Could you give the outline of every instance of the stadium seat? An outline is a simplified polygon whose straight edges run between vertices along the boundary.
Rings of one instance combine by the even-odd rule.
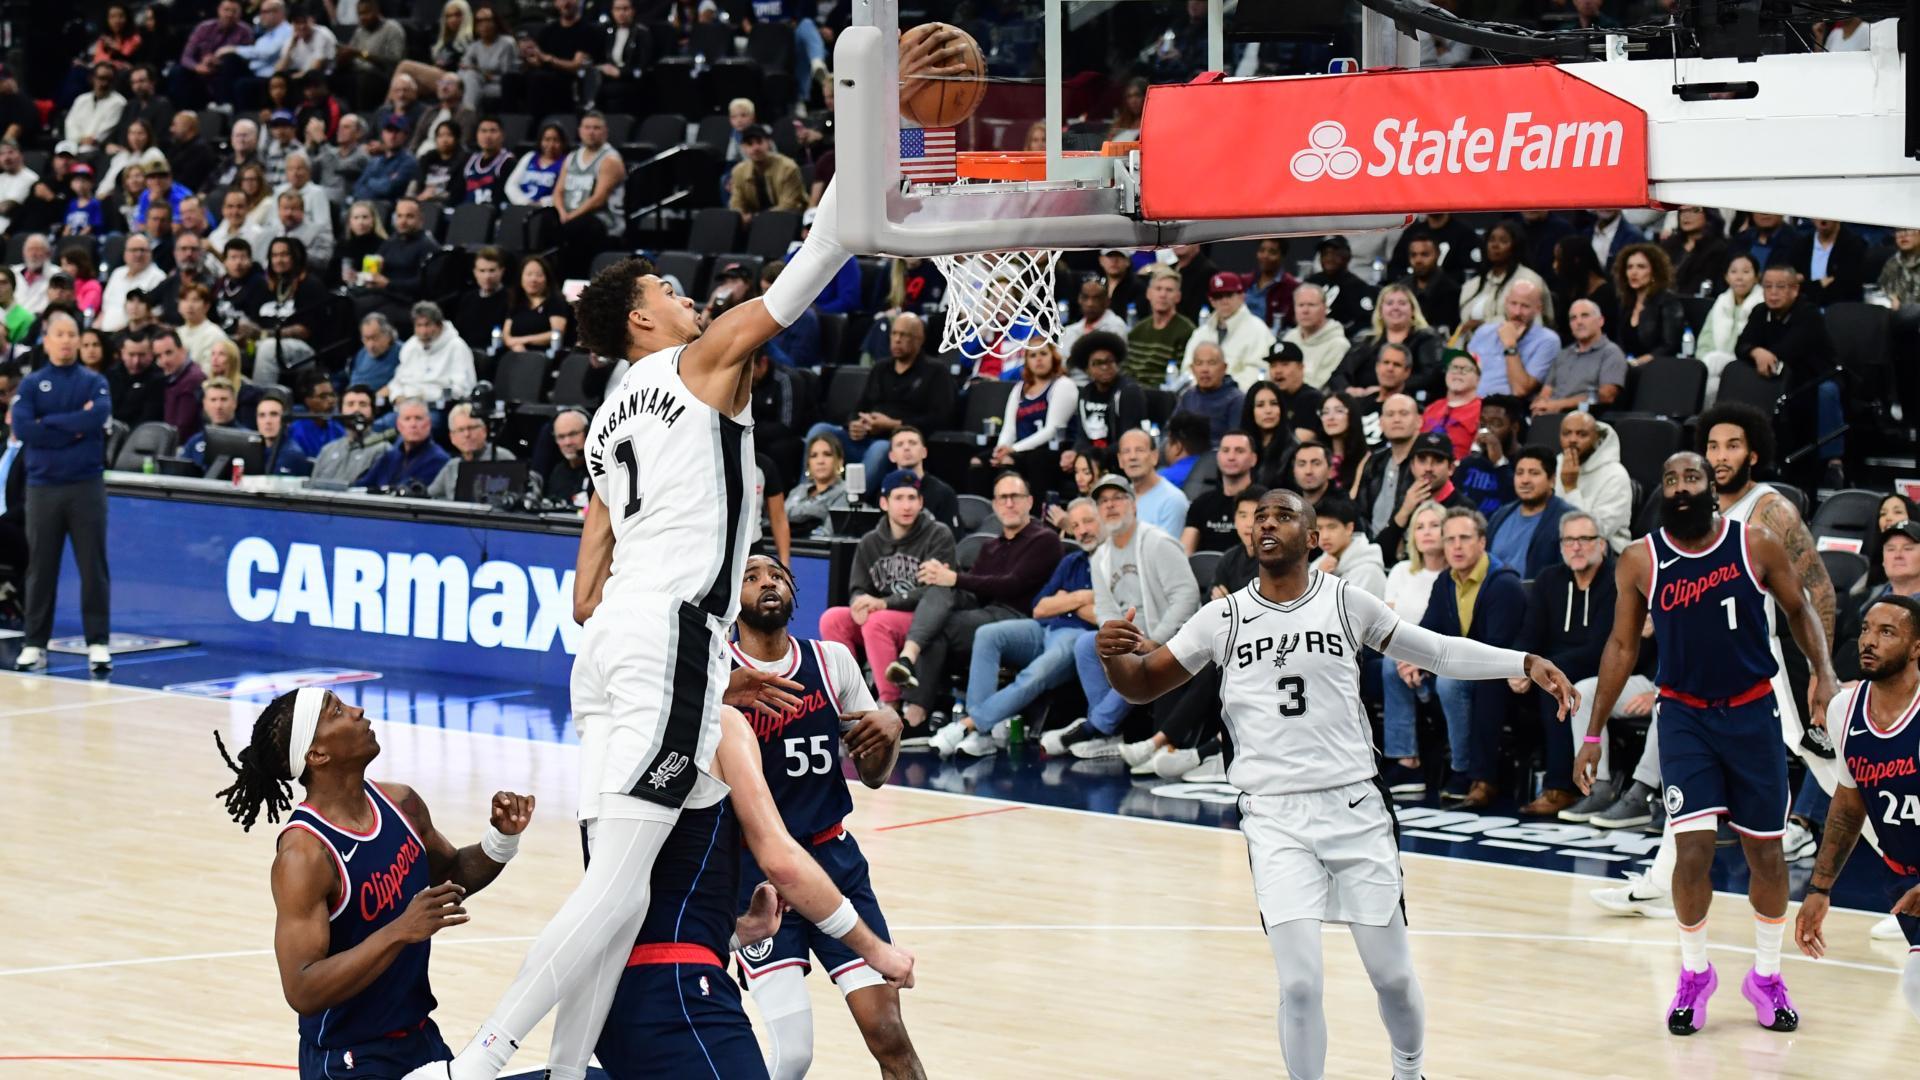
[[[637,135],[639,141],[650,143],[663,148],[677,146],[687,141],[688,121],[684,115],[673,113],[658,113],[647,116],[641,123]]]
[[[741,268],[757,286],[760,272],[765,260],[756,255],[738,251],[733,252],[724,252],[715,256],[711,264],[715,271],[729,264],[738,264]]]
[[[494,374],[495,391],[501,400],[513,404],[536,404],[541,402],[548,372],[550,358],[544,353],[522,352],[507,352],[500,356]]]
[[[1822,500],[1809,524],[1809,530],[1818,542],[1827,537],[1865,542],[1876,525],[1879,503],[1886,493],[1855,488],[1835,492]]]
[[[825,422],[843,425],[853,413],[865,391],[870,369],[850,365],[832,368],[821,405],[821,419]]]
[[[794,35],[792,27],[779,23],[762,21],[754,26],[748,35],[746,55],[759,63],[764,70],[774,72],[785,72],[793,70]]]
[[[1829,549],[1819,553],[1836,595],[1845,598],[1867,575],[1870,566],[1863,555],[1855,552]]]
[[[129,436],[130,432],[128,425],[118,419],[109,419],[106,430],[105,449],[102,465],[110,469],[115,467],[119,452]]]
[[[587,352],[573,352],[566,356],[559,367],[550,401],[557,406],[571,406],[588,407],[591,403],[585,384],[592,367],[592,358]]]
[[[1853,401],[1866,404],[1875,415],[1888,415],[1891,402],[1897,397],[1889,340],[1892,313],[1888,308],[1864,303],[1847,302],[1828,305],[1824,311],[1827,330],[1834,349],[1834,360],[1849,374]]]
[[[553,208],[527,205],[508,205],[500,210],[495,232],[495,246],[508,253],[541,252],[549,250],[556,246],[558,234],[558,218]]]
[[[652,102],[664,111],[689,116],[703,115],[710,111],[710,99],[706,82],[697,69],[695,58],[688,56],[672,56],[658,61],[645,76],[646,87],[644,99]]]
[[[1217,458],[1210,452],[1195,462],[1182,486],[1182,493],[1191,501],[1213,487],[1220,486],[1220,475]]]
[[[656,274],[663,277],[670,276],[678,280],[681,295],[697,297],[703,296],[706,285],[707,257],[699,253],[678,251],[666,251],[656,255],[653,260]]]
[[[1560,413],[1546,413],[1530,417],[1525,445],[1548,449],[1557,452],[1559,448],[1559,430],[1565,415]]]
[[[481,204],[462,204],[454,209],[449,216],[444,242],[452,247],[473,248],[488,246],[492,241],[496,212],[494,207]]]
[[[1657,488],[1666,458],[1681,447],[1682,431],[1678,423],[1666,418],[1625,414],[1612,414],[1605,420],[1613,427],[1620,444],[1621,461],[1630,476],[1649,488]]]
[[[704,254],[715,254],[732,251],[737,247],[741,230],[740,215],[729,208],[710,207],[697,211],[693,214],[688,237],[688,250]]]
[[[1213,580],[1218,564],[1223,557],[1223,553],[1218,551],[1200,551],[1189,556],[1189,566],[1195,580],[1202,588],[1204,602],[1206,598],[1204,594]]]
[[[988,533],[972,532],[960,538],[956,546],[955,564],[957,569],[964,571],[971,570],[979,555],[992,536]]]
[[[788,211],[763,211],[755,215],[748,229],[745,251],[758,256],[764,260],[786,259],[789,245],[799,237],[801,215]]]
[[[498,117],[502,131],[504,145],[511,149],[530,148],[534,143],[534,131],[531,115],[523,113],[501,113]]]
[[[969,493],[957,495],[957,510],[962,533],[967,534],[978,532],[994,520],[992,502],[985,497]]]
[[[1777,378],[1771,379],[1761,376],[1753,365],[1741,362],[1727,364],[1723,371],[1716,403],[1735,402],[1749,404],[1771,418],[1775,413],[1785,385]]]
[[[122,471],[142,471],[146,458],[170,456],[175,453],[179,445],[179,436],[173,425],[164,422],[150,421],[133,428],[124,441],[114,463],[115,468]]]
[[[1658,356],[1636,369],[1637,375],[1629,407],[1631,411],[1681,420],[1691,417],[1700,411],[1706,378],[1706,368],[1702,362],[1694,358]]]
[[[697,57],[703,57],[709,65],[732,57],[734,50],[733,29],[728,23],[719,21],[705,22],[693,23],[688,33],[688,52]]]
[[[1172,414],[1177,405],[1178,395],[1174,392],[1158,388],[1145,388],[1148,419],[1156,425],[1163,425]]]
[[[728,116],[724,114],[715,114],[700,118],[693,141],[724,152],[732,140],[732,129]]]
[[[791,99],[791,79],[776,73],[769,77],[759,63],[749,58],[727,58],[711,64],[707,72],[708,87],[714,106],[722,108],[735,97],[755,101],[758,114],[767,117],[784,115],[786,102]]]
[[[7,240],[5,248],[5,258],[8,265],[20,265],[24,260],[24,249],[29,233],[25,231],[16,231]]]
[[[817,315],[820,333],[819,355],[824,363],[835,364],[842,362],[841,353],[848,325],[848,315],[844,313],[821,313]]]
[[[619,251],[608,251],[596,255],[590,265],[589,276],[596,275],[602,270],[625,258],[629,257],[627,252]]]
[[[1808,508],[1808,499],[1804,492],[1796,486],[1775,480],[1768,483],[1785,498],[1794,505],[1803,522],[1807,520]]]
[[[629,114],[614,112],[607,112],[602,114],[608,130],[607,143],[617,146],[626,143],[632,134],[635,124],[634,118]]]
[[[429,199],[418,201],[423,223],[423,232],[426,236],[438,239],[447,209],[445,199]]]

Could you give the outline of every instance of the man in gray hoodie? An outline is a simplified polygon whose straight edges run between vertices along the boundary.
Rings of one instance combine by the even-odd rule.
[[[918,580],[919,568],[928,560],[950,565],[955,560],[956,544],[951,530],[924,513],[918,477],[908,470],[896,470],[883,478],[881,500],[886,516],[857,546],[850,574],[850,605],[830,608],[820,616],[820,638],[844,644],[875,672],[884,671],[895,659],[906,640],[917,605],[928,587]],[[903,695],[901,688],[884,679],[876,679],[878,696],[885,705],[897,708]]]
[[[1358,507],[1350,500],[1337,496],[1330,496],[1314,503],[1322,557],[1315,563],[1316,569],[1347,581],[1376,597],[1384,598],[1386,571],[1380,547],[1358,531],[1360,517]]]
[[[1093,555],[1091,569],[1097,622],[1131,617],[1152,643],[1166,642],[1199,608],[1201,596],[1181,542],[1159,529],[1138,520],[1133,486],[1125,476],[1110,474],[1099,478],[1091,492],[1099,515],[1102,543]],[[1132,706],[1111,688],[1094,645],[1095,635],[1085,636],[1075,646],[1076,667],[1089,703],[1088,715],[1042,736],[1042,749],[1053,755],[1068,753],[1083,759],[1115,758],[1120,755],[1120,727]]]

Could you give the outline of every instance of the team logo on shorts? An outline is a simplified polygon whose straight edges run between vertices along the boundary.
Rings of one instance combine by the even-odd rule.
[[[676,751],[672,751],[665,756],[649,775],[647,781],[650,787],[656,790],[661,790],[683,772],[691,761],[687,756]]]
[[[756,964],[764,961],[770,957],[774,947],[774,942],[772,937],[740,947],[740,954],[747,962]]]
[[[1680,813],[1684,804],[1684,798],[1682,790],[1676,785],[1668,785],[1664,794],[1664,803],[1668,816],[1672,817]]]
[[[703,975],[699,979],[699,983],[700,991],[702,996],[711,996],[709,980],[707,976]]]

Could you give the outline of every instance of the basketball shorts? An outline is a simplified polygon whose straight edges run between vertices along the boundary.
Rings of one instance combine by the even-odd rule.
[[[1246,837],[1257,900],[1264,926],[1270,927],[1298,919],[1385,926],[1402,906],[1403,882],[1393,812],[1377,783],[1370,779],[1319,791],[1274,795],[1240,795],[1241,830]]]
[[[584,628],[571,676],[571,705],[581,742],[580,820],[591,820],[604,814],[673,821],[702,775],[710,768],[719,738],[719,709],[730,669],[725,652],[725,627],[692,605],[656,594],[603,603]],[[602,800],[608,794],[632,798]]]
[[[803,974],[811,970],[810,955],[818,960],[844,996],[865,987],[883,984],[885,979],[841,941],[824,933],[797,912],[788,911],[775,935],[768,940],[747,945],[738,950],[739,963],[751,986],[752,981],[783,968],[799,967]],[[882,940],[890,941],[889,930],[871,886],[868,863],[852,835],[842,831],[812,846],[810,850],[835,885],[853,905],[858,915]],[[742,853],[740,911],[745,911],[755,887],[766,878],[748,854]]]
[[[1670,825],[1677,831],[1712,828],[1723,814],[1733,828],[1744,835],[1759,838],[1778,838],[1785,834],[1791,798],[1786,757],[1779,741],[1782,728],[1774,696],[1769,693],[1743,705],[1690,705],[1663,693],[1656,704],[1655,722],[1659,725],[1659,753],[1665,803]]]
[[[429,1018],[419,1027],[409,1032],[381,1038],[353,1046],[323,1050],[302,1039],[299,1049],[299,1073],[301,1080],[332,1080],[349,1076],[358,1080],[397,1080],[418,1067],[437,1061],[451,1060],[454,1056],[443,1040],[434,1022]]]
[[[768,1076],[760,1047],[742,1003],[739,989],[729,977],[716,954],[710,963],[648,963],[629,966],[623,973],[595,1049],[600,1065],[615,1080],[646,1080],[663,1077],[713,1077],[722,1080],[763,1080]]]

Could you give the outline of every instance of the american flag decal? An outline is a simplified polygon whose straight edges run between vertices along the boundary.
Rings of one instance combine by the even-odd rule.
[[[903,127],[900,131],[901,176],[911,183],[948,183],[956,180],[956,137],[954,128],[917,128]]]

